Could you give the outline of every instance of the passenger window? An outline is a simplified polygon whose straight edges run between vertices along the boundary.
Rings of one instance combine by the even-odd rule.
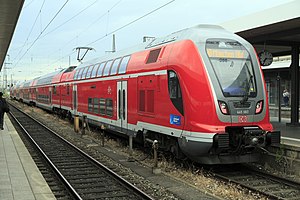
[[[113,103],[112,99],[106,99],[106,115],[112,117],[113,115]]]
[[[89,67],[85,67],[81,76],[81,79],[84,79],[86,75],[88,68]]]
[[[130,56],[126,56],[124,57],[123,58],[120,64],[120,66],[118,72],[118,74],[122,74],[126,73],[128,62],[129,64]]]
[[[91,74],[91,78],[92,78],[96,77],[97,71],[99,67],[100,64],[96,64],[93,69]]]
[[[78,80],[82,71],[82,69],[78,69],[78,72],[75,78],[77,79],[75,80]]]
[[[101,115],[105,115],[106,113],[106,109],[105,108],[106,104],[105,106],[106,103],[104,98],[100,98],[99,105],[100,103],[100,113]]]
[[[88,98],[88,111],[91,112],[93,111],[93,106],[92,101],[93,99],[92,98]]]
[[[105,76],[109,75],[109,72],[113,61],[111,60],[107,62],[104,69],[103,76]]]
[[[77,78],[77,77],[79,70],[76,70],[76,71],[73,78],[75,81]]]
[[[77,79],[78,81],[80,79],[84,70],[84,68],[81,68],[78,74]]]
[[[89,66],[87,73],[85,78],[90,78],[91,77],[91,73],[94,67],[93,65],[91,66]]]
[[[180,87],[179,80],[176,73],[173,71],[168,71],[168,83],[169,95],[171,100],[173,104],[179,112],[183,115],[184,115],[183,105],[183,101],[181,93],[181,89]]]
[[[97,77],[103,76],[102,75],[103,69],[105,65],[105,62],[101,63],[98,69],[97,73]]]
[[[94,108],[93,113],[98,113],[99,107],[99,99],[98,98],[94,98],[93,101],[94,101],[93,104]]]
[[[113,66],[112,64],[110,75],[114,75],[117,74],[117,71],[121,58],[117,58],[113,63]]]

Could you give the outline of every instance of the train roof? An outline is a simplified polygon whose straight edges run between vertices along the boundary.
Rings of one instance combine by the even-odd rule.
[[[54,77],[65,70],[67,69],[61,69],[61,70],[50,73],[42,76],[38,78],[36,83],[35,86],[42,85],[44,85],[51,84]]]
[[[137,52],[149,49],[158,47],[169,43],[178,41],[188,39],[192,40],[196,42],[199,42],[199,36],[203,38],[213,37],[217,37],[218,38],[228,36],[228,34],[233,35],[235,35],[233,33],[229,32],[220,26],[216,25],[202,24],[196,26],[178,31],[163,37],[156,38],[151,41],[148,41],[130,48],[122,50],[93,59],[83,63],[79,65],[76,69],[77,70],[78,70],[87,66],[121,57]],[[235,37],[241,39],[239,38],[241,37],[237,36]]]
[[[203,24],[199,25],[193,27],[184,29],[173,33],[166,36],[153,39],[152,41],[148,41],[127,49],[122,50],[93,59],[88,61],[81,64],[77,67],[69,67],[68,69],[64,69],[47,74],[36,79],[33,86],[44,85],[60,82],[62,75],[66,72],[71,72],[74,70],[73,74],[75,74],[74,72],[79,70],[85,67],[122,57],[138,52],[158,48],[162,46],[170,43],[179,41],[184,40],[191,40],[197,43],[205,42],[207,38],[226,38],[229,36],[233,38],[242,43],[248,43],[240,37],[226,30],[220,26]],[[73,77],[69,77],[64,81],[69,81],[73,79]]]

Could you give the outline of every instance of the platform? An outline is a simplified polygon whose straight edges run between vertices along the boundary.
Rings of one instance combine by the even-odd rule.
[[[37,167],[16,131],[8,117],[5,114],[4,123],[4,130],[0,130],[0,199],[3,200],[51,200],[56,199],[48,185]]]
[[[286,124],[290,123],[290,119],[288,118],[282,118],[280,123],[277,118],[272,119],[271,117],[271,121],[274,130],[278,130],[281,131],[281,143],[285,143],[284,144],[293,146],[300,147],[300,126],[292,126]]]

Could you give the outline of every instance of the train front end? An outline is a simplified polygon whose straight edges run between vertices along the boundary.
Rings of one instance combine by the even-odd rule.
[[[220,30],[220,34],[216,30],[196,44],[198,49],[203,69],[206,73],[206,79],[210,89],[205,95],[210,95],[212,103],[208,102],[203,102],[189,112],[189,121],[194,123],[186,126],[192,131],[188,134],[196,136],[198,132],[201,136],[197,138],[203,138],[198,141],[190,141],[189,146],[185,137],[180,141],[180,145],[184,152],[192,159],[205,164],[221,164],[251,162],[258,161],[262,152],[268,145],[280,143],[280,131],[274,131],[269,119],[268,101],[262,72],[255,52],[251,44],[234,34],[229,33],[224,30]],[[195,94],[195,98],[202,98],[203,94]],[[208,113],[206,118],[200,117],[201,113]]]

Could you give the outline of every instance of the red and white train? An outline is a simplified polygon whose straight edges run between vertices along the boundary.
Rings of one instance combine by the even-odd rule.
[[[11,93],[13,98],[59,113],[70,118],[75,115],[86,116],[89,122],[99,126],[104,125],[107,129],[142,139],[148,138],[159,141],[159,145],[179,156],[183,154],[196,162],[208,164],[219,164],[253,162],[259,159],[260,149],[275,143],[280,143],[280,132],[274,131],[269,119],[268,103],[263,75],[254,48],[244,39],[217,26],[209,25],[200,25],[173,33],[165,37],[155,39],[130,49],[121,51],[95,59],[80,65],[46,75],[13,87]]]

